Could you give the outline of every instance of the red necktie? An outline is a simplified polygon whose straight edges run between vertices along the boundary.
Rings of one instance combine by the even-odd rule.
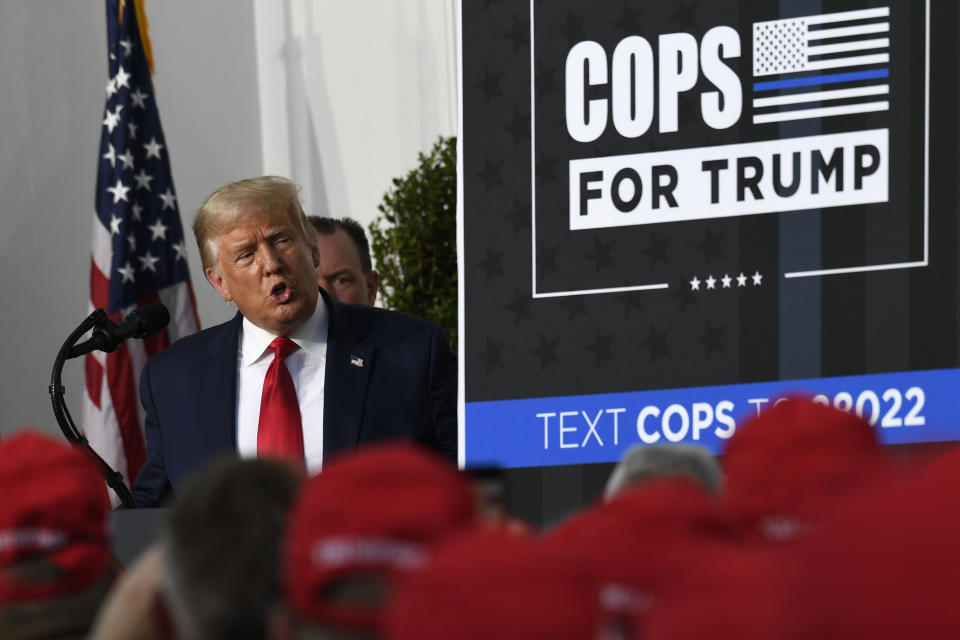
[[[284,362],[284,358],[299,348],[294,342],[284,337],[278,337],[272,341],[268,348],[274,353],[274,359],[269,366],[264,382],[261,401],[258,429],[258,455],[279,458],[292,462],[300,466],[304,465],[304,450],[300,410],[292,377]]]

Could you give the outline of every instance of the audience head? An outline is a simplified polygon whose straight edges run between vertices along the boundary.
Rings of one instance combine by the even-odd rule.
[[[307,221],[298,197],[296,185],[284,178],[272,176],[243,180],[224,186],[209,197],[198,212],[193,225],[206,277],[224,300],[234,302],[242,315],[257,326],[279,336],[286,335],[304,323],[315,311],[318,295],[315,269],[319,262],[312,229]]]
[[[310,479],[293,510],[284,547],[284,582],[286,607],[274,618],[273,638],[372,637],[380,629],[382,609],[396,579],[423,565],[433,547],[445,538],[476,523],[475,499],[468,481],[445,460],[409,444],[389,444],[366,448],[327,464],[322,473]]]
[[[582,640],[596,637],[596,611],[588,585],[577,563],[542,547],[529,537],[497,529],[470,532],[441,547],[422,570],[413,573],[400,584],[387,612],[384,637],[390,640],[446,640],[452,638],[463,640],[525,640],[529,638],[552,640]]]
[[[369,244],[363,227],[354,219],[347,217],[341,219],[315,216],[309,216],[309,221],[316,232],[316,239],[320,262],[316,270],[319,284],[338,302],[374,306],[379,284],[379,275],[372,267]]]
[[[0,601],[0,638],[20,639],[85,636],[115,574],[108,530],[109,500],[105,483],[95,464],[80,450],[36,432],[26,430],[0,442]]]
[[[720,492],[721,478],[720,469],[716,460],[705,448],[695,445],[671,444],[673,445],[636,445],[628,449],[612,472],[605,489],[605,496],[609,499],[621,491],[640,484],[667,479],[685,479],[695,482],[710,494],[716,494]]]
[[[218,461],[195,474],[178,493],[169,513],[160,539],[163,552],[163,595],[171,622],[181,640],[237,640],[264,638],[270,611],[279,598],[279,547],[288,512],[302,481],[300,473],[279,462],[267,460],[241,460],[231,458]]]
[[[848,499],[886,477],[887,461],[871,426],[856,415],[821,405],[806,399],[794,398],[783,401],[742,425],[730,440],[723,459],[727,474],[723,505],[734,526],[749,540],[772,542],[792,540],[813,530],[835,509]]]

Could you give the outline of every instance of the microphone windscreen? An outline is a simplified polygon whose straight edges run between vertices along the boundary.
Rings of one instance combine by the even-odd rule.
[[[133,337],[138,338],[143,338],[152,334],[159,330],[164,328],[169,324],[170,316],[168,309],[161,302],[155,302],[132,311],[127,317],[128,320],[133,319],[137,320],[137,330]]]

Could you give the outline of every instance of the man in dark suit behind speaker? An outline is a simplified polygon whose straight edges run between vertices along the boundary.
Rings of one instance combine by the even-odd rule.
[[[318,251],[294,184],[285,178],[269,176],[231,183],[212,194],[198,212],[193,226],[207,279],[224,300],[235,303],[239,312],[232,320],[183,339],[149,360],[140,378],[141,398],[146,414],[147,460],[134,485],[137,506],[157,506],[170,494],[184,474],[218,454],[233,451],[247,457],[266,455],[284,457],[312,472],[320,471],[324,459],[368,442],[397,439],[418,441],[455,461],[457,453],[457,367],[446,336],[438,326],[406,314],[337,302],[317,286]]]

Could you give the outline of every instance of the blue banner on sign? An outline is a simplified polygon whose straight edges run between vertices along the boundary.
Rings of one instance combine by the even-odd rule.
[[[625,450],[636,444],[692,443],[701,445],[719,454],[742,421],[759,414],[781,399],[793,395],[813,397],[815,401],[858,413],[874,426],[882,444],[903,444],[960,440],[960,368],[854,376],[620,393],[465,403],[465,453],[467,466],[496,465],[503,467],[547,466],[618,461]]]

